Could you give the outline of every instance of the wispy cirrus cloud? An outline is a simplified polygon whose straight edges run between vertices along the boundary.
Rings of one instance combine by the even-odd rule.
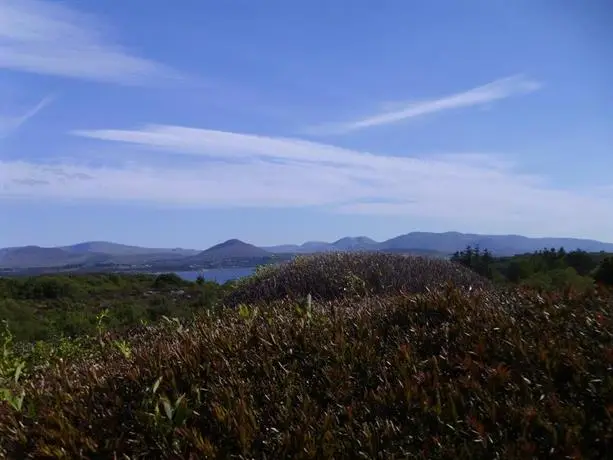
[[[109,40],[102,32],[104,25],[94,17],[69,8],[62,3],[36,0],[1,0],[0,5],[0,68],[26,72],[122,84],[141,84],[157,80],[178,77],[177,73],[161,64],[135,55],[128,50]]]
[[[78,158],[42,164],[22,161],[0,163],[0,199],[32,198],[50,200],[109,201],[117,203],[143,203],[201,208],[290,208],[317,207],[331,212],[435,218],[448,228],[464,227],[468,222],[484,231],[495,232],[540,233],[602,235],[613,230],[613,223],[603,221],[599,216],[613,214],[613,196],[548,187],[546,178],[520,174],[512,162],[484,153],[465,153],[454,155],[400,157],[369,153],[300,139],[277,137],[166,125],[150,125],[139,129],[78,131],[73,134],[93,140],[97,147],[102,140],[122,148],[122,158],[127,158],[124,152],[131,149],[131,161],[119,164],[113,159],[102,165],[93,166]],[[85,146],[79,153],[83,155],[88,151]]]
[[[0,139],[8,136],[16,131],[29,120],[35,116],[55,99],[50,95],[44,98],[37,104],[21,115],[13,116],[0,115]]]
[[[340,134],[395,123],[412,118],[443,111],[487,104],[513,96],[532,92],[537,90],[541,87],[541,83],[521,75],[517,75],[496,80],[487,84],[458,93],[424,101],[407,104],[399,108],[397,103],[395,109],[382,112],[353,121],[319,126],[307,130],[313,134]]]

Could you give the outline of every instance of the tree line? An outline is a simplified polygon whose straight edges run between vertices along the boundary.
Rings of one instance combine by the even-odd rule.
[[[563,248],[547,248],[531,253],[517,255],[509,257],[496,257],[489,250],[468,246],[465,250],[455,252],[450,259],[473,270],[483,276],[497,283],[516,284],[541,289],[550,289],[571,288],[583,290],[598,284],[613,286],[613,254],[603,252],[592,253],[581,250],[567,251]]]

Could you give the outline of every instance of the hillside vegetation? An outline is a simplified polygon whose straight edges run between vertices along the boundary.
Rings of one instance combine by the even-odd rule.
[[[106,325],[115,331],[143,323],[155,322],[163,316],[182,318],[191,318],[194,314],[210,308],[218,302],[228,288],[212,282],[190,283],[172,274],[146,275],[90,274],[86,275],[45,275],[33,277],[0,278],[0,320],[7,321],[16,340],[23,341],[51,340],[61,337],[75,337],[92,334],[96,331],[97,317],[105,311],[111,312]]]
[[[109,329],[115,311],[111,308],[96,316],[94,332],[55,342],[44,341],[30,347],[14,342],[10,328],[4,334],[4,351],[1,358],[0,453],[10,458],[458,458],[609,458],[613,448],[613,298],[606,276],[612,261],[605,258],[586,276],[595,281],[584,289],[520,286],[502,278],[492,283],[493,271],[477,274],[455,263],[435,264],[423,259],[384,255],[332,255],[303,258],[281,267],[263,269],[251,279],[217,288],[218,298],[190,319],[176,320],[165,316],[154,325],[138,325],[122,330]],[[122,276],[112,283],[133,285],[135,295],[143,289],[158,289],[162,296],[172,296],[179,281],[171,275],[155,278]],[[24,286],[42,282],[40,277],[18,281],[3,280],[2,293],[34,292]],[[207,291],[207,283],[185,283],[182,290]],[[488,262],[507,268],[509,261],[494,259]],[[39,314],[49,301],[39,298]],[[69,283],[85,283],[82,277]]]
[[[569,289],[584,291],[592,289],[595,283],[612,285],[613,281],[613,256],[604,252],[590,253],[580,250],[576,250],[568,252],[562,248],[558,249],[551,248],[511,257],[494,258],[487,250],[482,251],[477,247],[473,248],[469,246],[465,250],[457,252],[452,256],[451,260],[467,267],[479,274],[499,284],[516,285],[533,288],[540,291],[551,291]]]
[[[286,264],[265,266],[258,270],[253,276],[240,281],[237,286],[226,299],[226,303],[232,306],[243,303],[269,302],[278,299],[291,299],[304,298],[310,293],[315,300],[331,300],[369,296],[424,292],[428,288],[433,289],[450,283],[459,288],[477,288],[491,285],[486,279],[469,269],[445,260],[431,258],[380,253],[330,253],[310,256],[301,256]]]

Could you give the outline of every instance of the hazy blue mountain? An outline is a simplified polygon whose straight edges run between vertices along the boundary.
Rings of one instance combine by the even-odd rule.
[[[261,248],[272,253],[283,254],[287,254],[291,253],[296,254],[304,254],[320,252],[327,252],[336,250],[331,243],[319,241],[309,241],[300,245],[296,244],[289,244],[265,247]]]
[[[457,232],[434,233],[428,232],[411,232],[379,243],[367,237],[344,237],[333,243],[319,242],[309,242],[302,245],[287,245],[267,247],[267,251],[279,253],[304,253],[353,250],[373,250],[409,253],[436,253],[451,254],[457,251],[465,249],[468,245],[481,247],[501,256],[530,252],[553,247],[557,248],[562,247],[568,250],[581,249],[590,252],[597,252],[602,251],[613,252],[613,243],[607,243],[585,239],[551,237],[547,238],[533,238],[517,235],[500,235],[468,234]]]
[[[198,254],[199,250],[176,248],[149,248],[136,246],[132,246],[109,242],[101,241],[93,241],[89,242],[85,242],[60,248],[75,253],[99,253],[117,256],[132,255],[163,254],[167,253],[185,256]]]
[[[0,268],[20,269],[25,268],[52,267],[61,267],[67,265],[91,265],[103,263],[125,265],[141,265],[160,260],[174,260],[198,253],[198,250],[144,248],[107,242],[85,242],[69,246],[59,247],[46,247],[32,246],[16,247],[0,249]]]
[[[378,245],[378,243],[370,238],[363,236],[357,237],[345,237],[333,242],[331,246],[336,250],[345,251],[367,250],[376,249]]]
[[[490,250],[493,254],[501,256],[530,252],[543,249],[564,247],[568,251],[578,249],[594,252],[604,251],[613,253],[613,243],[606,243],[593,240],[572,238],[531,238],[518,235],[499,235],[467,234],[456,232],[435,233],[423,232],[412,232],[381,242],[377,242],[365,236],[345,237],[331,243],[318,241],[311,241],[298,245],[284,245],[262,248],[244,242],[237,239],[231,239],[200,252],[187,249],[162,249],[123,245],[109,242],[88,242],[62,247],[47,248],[36,246],[17,247],[0,249],[0,268],[13,270],[27,268],[75,266],[90,267],[100,264],[130,266],[156,265],[175,266],[242,259],[242,264],[269,258],[274,254],[286,255],[336,251],[347,251],[370,250],[422,255],[443,256],[465,249],[468,245]]]
[[[323,252],[335,250],[331,246],[331,244],[327,242],[317,241],[309,241],[300,245],[301,252],[308,252],[306,253],[315,252]]]
[[[14,269],[48,267],[58,267],[68,265],[84,264],[95,261],[102,262],[106,260],[109,256],[98,254],[82,254],[74,253],[58,248],[47,248],[36,246],[23,246],[25,247],[9,248],[2,250],[0,257],[0,267]]]
[[[213,246],[193,256],[187,258],[190,262],[195,263],[199,261],[206,261],[230,259],[262,258],[271,256],[273,254],[263,249],[236,239],[231,239]]]
[[[273,253],[293,253],[300,254],[320,252],[359,250],[375,249],[378,243],[367,237],[361,236],[359,237],[344,237],[332,243],[320,241],[312,241],[306,242],[300,245],[290,244],[262,248]]]
[[[10,251],[14,249],[15,248],[1,248],[0,251],[0,265],[1,265],[3,260],[10,252]]]
[[[566,238],[531,238],[518,235],[495,235],[465,234],[457,232],[436,233],[418,232],[413,232],[381,242],[378,246],[380,250],[404,248],[415,248],[439,251],[449,253],[464,249],[467,245],[478,246],[483,249],[487,249],[497,255],[512,255],[520,253],[531,252],[545,248],[556,248],[563,247],[567,250],[581,249],[590,252],[596,252],[600,251],[613,252],[613,244],[586,239]]]
[[[300,253],[304,252],[301,246],[296,244],[286,244],[284,245],[271,246],[261,247],[261,248],[271,253],[285,254],[290,253]]]

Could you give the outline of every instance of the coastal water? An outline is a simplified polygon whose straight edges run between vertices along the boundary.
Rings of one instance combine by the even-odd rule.
[[[254,266],[249,268],[231,268],[213,269],[203,270],[202,272],[194,271],[180,271],[175,273],[184,279],[190,281],[195,281],[200,273],[201,273],[206,281],[213,281],[222,284],[228,281],[237,279],[251,275],[255,270]]]

